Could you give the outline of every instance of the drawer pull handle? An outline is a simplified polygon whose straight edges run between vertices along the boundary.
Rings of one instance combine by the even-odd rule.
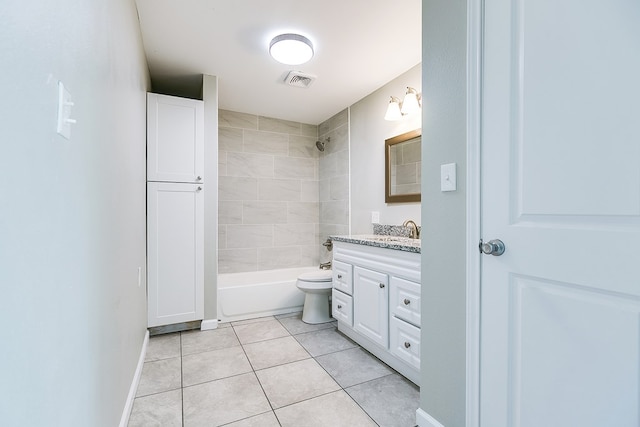
[[[340,275],[339,273],[337,276],[338,279],[341,279],[342,277],[341,273]]]
[[[381,283],[379,283],[379,286],[381,289],[385,287],[385,284]]]
[[[338,310],[339,309],[342,309],[342,305],[337,305]]]
[[[411,301],[408,299],[404,299],[404,301],[403,301],[405,305],[409,305]]]
[[[409,348],[411,346],[410,342],[404,342],[404,346],[405,348]]]

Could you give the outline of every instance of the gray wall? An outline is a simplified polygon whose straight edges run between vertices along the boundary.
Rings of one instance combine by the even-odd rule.
[[[423,93],[427,101],[423,111],[422,240],[429,243],[422,246],[422,290],[421,386],[420,408],[447,427],[465,426],[465,390],[466,248],[466,187],[466,0],[423,0]],[[457,163],[457,192],[440,192],[440,164]]]
[[[389,100],[392,95],[403,99],[407,86],[413,87],[420,92],[422,87],[421,78],[422,66],[418,64],[370,94],[350,107],[351,115],[350,123],[351,129],[351,158],[350,162],[351,174],[351,233],[356,234],[372,234],[371,211],[380,212],[380,223],[401,225],[404,220],[411,219],[420,225],[420,203],[402,203],[386,204],[384,195],[385,191],[385,140],[398,135],[421,127],[421,115],[417,113],[397,121],[388,121],[384,119]]]
[[[315,145],[318,131],[317,126],[236,112],[219,110],[219,204],[218,273],[229,273],[317,265],[318,259],[319,200],[318,189],[318,151]]]
[[[146,92],[150,84],[133,0],[34,0],[29,2],[3,1],[0,16],[0,56],[2,60],[0,111],[3,123],[0,160],[0,338],[0,411],[3,426],[118,426],[146,333],[146,300],[144,279],[138,287],[138,267],[145,267],[145,138]],[[56,135],[58,79],[68,87],[74,102],[71,141]]]

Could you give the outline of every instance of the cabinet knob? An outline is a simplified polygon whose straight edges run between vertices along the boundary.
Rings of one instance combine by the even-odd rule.
[[[337,276],[338,279],[341,279],[342,277],[341,273],[340,275],[339,273]]]
[[[385,287],[385,284],[381,283],[379,283],[379,286],[381,289]]]
[[[198,186],[197,189],[197,191],[201,191],[202,189],[202,187]]]
[[[196,179],[196,181],[201,181],[202,179],[202,177],[201,176],[197,176]]]
[[[337,305],[338,310],[339,309],[342,309],[342,305]]]
[[[411,301],[408,299],[404,299],[404,301],[403,301],[405,305],[409,305]]]
[[[409,348],[411,346],[410,342],[404,342],[404,346],[405,348]]]

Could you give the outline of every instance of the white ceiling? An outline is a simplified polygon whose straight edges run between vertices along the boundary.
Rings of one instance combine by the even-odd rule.
[[[421,62],[421,0],[176,0],[136,0],[146,56],[148,60],[154,91],[196,97],[200,94],[201,74],[218,76],[219,108],[313,124],[318,124],[369,94]],[[310,62],[296,67],[279,64],[268,55],[268,44],[273,37],[284,32],[297,32],[309,38],[314,43],[315,55]],[[291,69],[317,75],[317,80],[307,89],[288,86],[282,82]]]

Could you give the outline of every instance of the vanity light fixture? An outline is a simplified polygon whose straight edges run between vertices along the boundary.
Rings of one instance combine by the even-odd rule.
[[[420,108],[420,96],[414,88],[408,87],[402,104],[401,112],[406,115],[411,114],[417,112]]]
[[[307,62],[313,57],[314,53],[313,46],[310,40],[302,35],[290,33],[286,33],[277,36],[272,39],[269,46],[269,53],[278,62],[289,65],[299,65]]]
[[[402,119],[402,114],[400,104],[400,99],[394,96],[391,96],[385,116],[385,120],[390,121],[394,121]]]
[[[392,121],[400,120],[403,116],[415,113],[421,109],[421,96],[413,87],[408,87],[402,103],[398,97],[391,96],[385,116],[385,120]]]

